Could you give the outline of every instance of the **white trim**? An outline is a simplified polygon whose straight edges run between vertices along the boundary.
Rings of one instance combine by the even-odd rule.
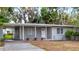
[[[21,26],[34,26],[43,27],[47,26],[45,27],[76,27],[78,26],[72,25],[62,25],[50,24],[40,24],[32,23],[28,23],[24,24],[18,23],[12,24],[6,23],[4,25],[7,27],[11,26],[9,27]]]

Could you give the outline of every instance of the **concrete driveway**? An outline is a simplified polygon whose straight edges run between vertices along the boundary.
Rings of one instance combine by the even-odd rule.
[[[6,42],[4,47],[2,48],[0,48],[1,52],[2,50],[5,51],[44,51],[44,50],[40,48],[29,43],[21,42],[11,42],[13,43],[9,42],[11,43],[7,42]]]

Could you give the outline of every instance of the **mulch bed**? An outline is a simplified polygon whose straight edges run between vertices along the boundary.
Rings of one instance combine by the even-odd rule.
[[[41,40],[38,40],[34,41],[28,41],[28,42],[41,48],[46,50],[47,51],[79,51],[79,41],[53,41]]]

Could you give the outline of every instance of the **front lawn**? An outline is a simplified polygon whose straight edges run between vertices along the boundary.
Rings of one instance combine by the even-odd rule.
[[[30,43],[34,45],[44,49],[48,51],[79,51],[79,41],[48,41],[42,40],[39,40],[35,41],[29,41]]]

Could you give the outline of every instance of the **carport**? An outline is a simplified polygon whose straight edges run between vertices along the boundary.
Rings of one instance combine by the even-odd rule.
[[[29,23],[23,24],[17,23],[15,24],[5,24],[5,28],[13,28],[14,29],[13,36],[14,34],[14,39],[25,40],[27,38],[35,38],[39,39],[43,38],[46,39],[50,37],[50,33],[47,32],[50,28],[51,30],[51,25],[45,24],[39,24],[33,23]],[[48,33],[48,35],[46,34]]]

